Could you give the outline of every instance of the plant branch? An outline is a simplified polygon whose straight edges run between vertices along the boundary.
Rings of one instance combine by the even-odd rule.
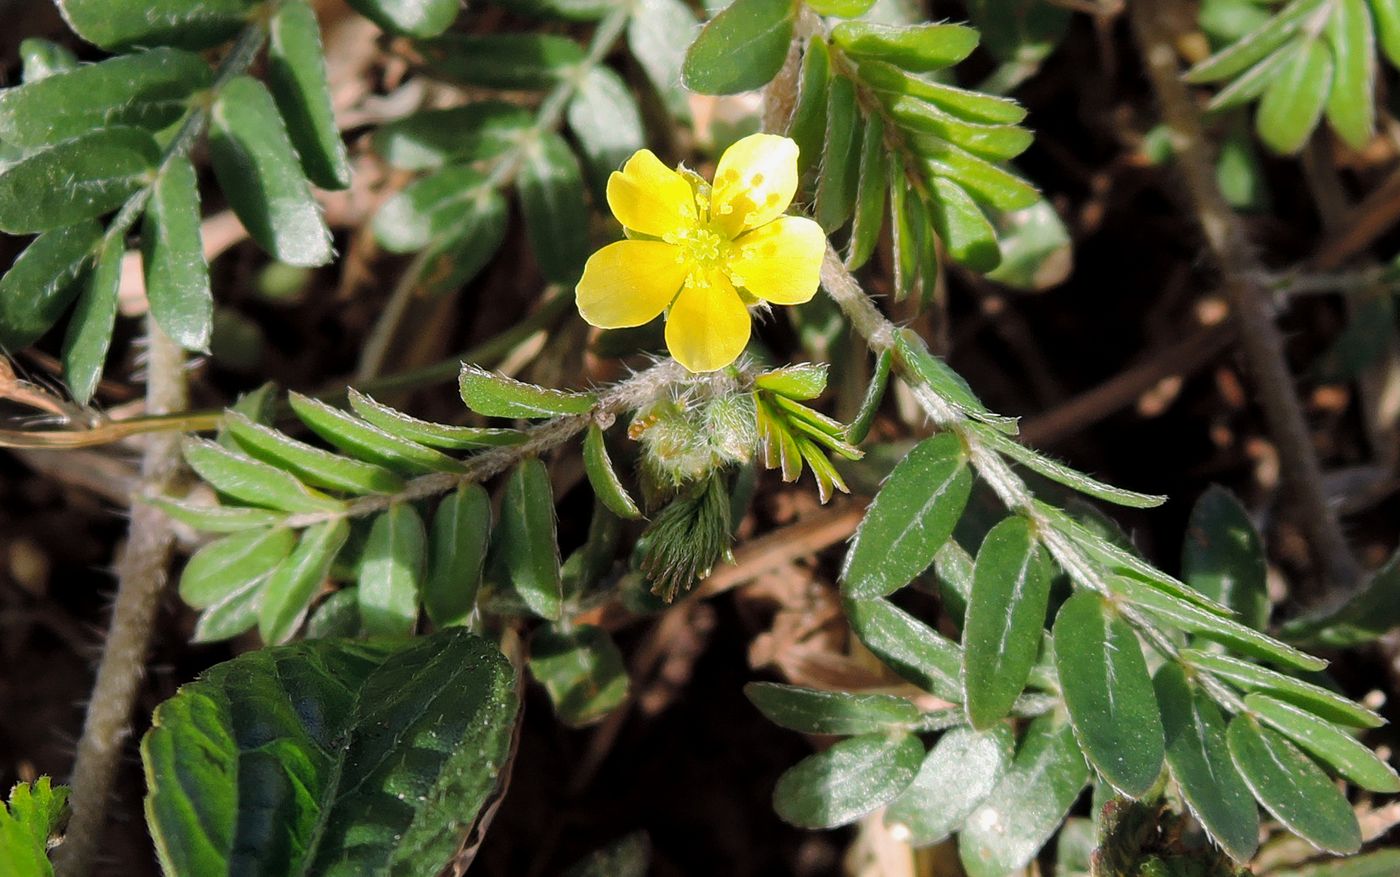
[[[171,522],[160,509],[148,502],[133,501],[127,539],[117,564],[118,584],[110,630],[102,652],[70,782],[72,816],[63,845],[55,853],[57,877],[80,877],[90,872],[94,858],[101,845],[109,795],[122,752],[153,631],[154,620],[167,579],[173,540]],[[187,401],[183,351],[148,318],[147,409],[162,415],[182,409]],[[166,494],[181,466],[178,432],[165,432],[149,435],[142,461],[141,498],[153,498]]]
[[[82,877],[90,872],[102,839],[111,787],[121,756],[153,631],[155,617],[166,582],[174,538],[170,520],[155,506],[147,502],[133,501],[126,544],[117,563],[117,589],[111,624],[101,657],[73,767],[70,802],[73,813],[63,845],[55,853],[57,877]],[[187,406],[184,352],[147,317],[147,414],[169,415]],[[149,436],[143,456],[141,497],[152,498],[166,494],[181,468],[178,433],[170,431]],[[216,72],[211,95],[250,67],[266,39],[267,30],[261,21],[244,29]],[[191,111],[163,153],[160,169],[187,156],[207,126],[209,111],[204,106]],[[107,228],[103,243],[123,241],[144,210],[152,189],[148,185],[127,200]]]
[[[1262,274],[1244,229],[1217,186],[1211,152],[1196,106],[1181,79],[1167,15],[1170,3],[1129,3],[1129,13],[1135,36],[1168,130],[1190,201],[1209,250],[1221,271],[1223,284],[1266,422],[1280,455],[1283,475],[1296,504],[1297,516],[1313,550],[1325,583],[1324,592],[1351,591],[1364,573],[1351,552],[1333,509],[1327,503],[1319,464],[1284,356],[1282,335],[1273,321],[1270,292],[1257,281]]]
[[[519,444],[489,449],[468,458],[460,471],[433,473],[414,478],[396,494],[366,496],[352,501],[343,511],[306,513],[289,516],[282,524],[298,529],[339,517],[357,518],[378,513],[397,503],[421,499],[445,493],[464,484],[481,482],[505,471],[526,458],[542,455],[579,435],[593,422],[608,423],[619,414],[643,407],[675,387],[732,386],[737,378],[725,372],[693,374],[673,360],[665,360],[614,385],[600,395],[596,404],[586,413],[556,417],[527,430],[525,440]],[[738,380],[746,382],[749,374],[741,369]]]

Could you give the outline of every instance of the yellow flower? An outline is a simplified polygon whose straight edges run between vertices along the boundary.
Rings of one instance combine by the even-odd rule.
[[[826,241],[820,226],[806,218],[784,216],[798,186],[797,145],[786,137],[756,133],[735,143],[721,156],[712,186],[695,176],[667,168],[650,150],[637,151],[608,181],[606,195],[610,207],[630,238],[604,247],[590,257],[576,289],[577,305],[585,321],[602,329],[640,326],[666,311],[665,341],[673,357],[692,372],[714,371],[732,363],[745,348],[752,328],[747,306],[763,301],[784,306],[806,302],[816,293]]]

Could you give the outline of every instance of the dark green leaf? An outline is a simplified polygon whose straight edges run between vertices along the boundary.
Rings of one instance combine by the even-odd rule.
[[[769,720],[783,727],[805,733],[835,735],[855,735],[886,731],[910,729],[919,722],[920,712],[910,701],[892,695],[837,692],[770,683],[748,683],[744,689],[745,695]]]
[[[1326,661],[1304,653],[1240,623],[1211,613],[1135,579],[1120,576],[1111,579],[1110,585],[1114,591],[1144,611],[1169,625],[1204,638],[1225,643],[1243,653],[1301,670],[1319,670],[1326,667]]]
[[[1140,798],[1153,786],[1162,768],[1164,757],[1164,728],[1142,650],[1132,629],[1100,595],[1080,590],[1061,607],[1054,625],[1056,667],[1066,708],[1083,752],[1106,780],[1127,797]]]
[[[955,182],[935,175],[929,181],[933,201],[929,206],[929,220],[951,258],[976,272],[987,272],[1000,265],[1001,255],[994,229],[971,195]]]
[[[1374,81],[1375,73],[1375,43],[1371,15],[1365,0],[1338,0],[1327,25],[1326,37],[1334,62],[1334,74],[1325,107],[1327,117],[1332,127],[1346,143],[1355,149],[1361,149],[1370,141],[1375,129]]]
[[[814,36],[807,43],[804,51],[796,101],[787,134],[799,147],[798,161],[799,175],[803,176],[819,162],[825,141],[827,104],[830,73],[830,52],[825,41],[819,36]]]
[[[233,506],[199,505],[157,497],[150,501],[175,520],[202,532],[232,533],[271,526],[281,521],[285,515],[280,513],[263,509]]]
[[[439,295],[459,289],[473,279],[491,260],[500,248],[509,226],[506,200],[493,189],[487,191],[483,199],[475,203],[463,221],[429,244],[423,255],[425,262],[420,283],[424,294],[430,296]]]
[[[1007,125],[969,122],[950,114],[919,98],[909,97],[896,97],[888,102],[889,111],[903,127],[916,133],[914,147],[918,150],[928,135],[954,144],[975,156],[990,161],[1004,161],[1016,157],[1026,150],[1033,141],[1032,133],[1026,129]]]
[[[408,641],[367,643],[325,640],[251,652],[213,668],[159,707],[141,747],[150,789],[145,809],[165,873],[179,875],[393,874],[405,877],[433,877],[455,856],[478,811],[494,791],[507,761],[519,697],[510,666],[491,643],[460,629]]]
[[[1135,508],[1153,508],[1167,501],[1165,496],[1144,494],[1115,487],[1099,481],[1066,465],[1044,456],[995,429],[987,428],[978,430],[988,445],[1029,469],[1051,480],[1090,496],[1120,505]]]
[[[528,384],[468,364],[461,371],[459,381],[460,394],[469,408],[486,416],[509,418],[541,418],[585,414],[598,402],[594,395],[586,393],[569,393]]]
[[[1229,655],[1191,649],[1182,649],[1179,660],[1188,665],[1203,670],[1218,678],[1223,679],[1243,691],[1263,691],[1278,699],[1291,703],[1330,721],[1361,728],[1375,728],[1385,724],[1385,720],[1378,714],[1331,690]]]
[[[1011,759],[1015,741],[1009,726],[1002,724],[983,732],[961,727],[947,731],[929,752],[912,784],[887,807],[884,819],[893,836],[915,847],[929,846],[945,839],[961,827],[967,818],[991,793],[1001,779]]]
[[[628,22],[627,41],[629,49],[665,102],[672,115],[681,120],[689,119],[688,99],[682,84],[682,70],[686,53],[699,29],[699,23],[688,6],[680,0],[637,0],[633,14]]]
[[[1253,796],[1231,761],[1226,742],[1226,721],[1212,700],[1189,683],[1185,673],[1178,664],[1167,662],[1155,673],[1154,688],[1161,711],[1166,743],[1166,760],[1185,802],[1211,838],[1237,862],[1248,863],[1258,848],[1258,812]]]
[[[475,35],[450,33],[418,45],[418,49],[432,72],[460,84],[510,90],[536,90],[549,88],[564,80],[584,60],[584,52],[574,40],[559,35],[526,33]]]
[[[1234,496],[1220,486],[1213,486],[1202,495],[1192,510],[1183,547],[1182,576],[1191,587],[1235,611],[1240,621],[1257,630],[1263,630],[1267,625],[1270,607],[1266,583],[1266,562],[1261,541],[1247,512]]]
[[[903,162],[892,162],[890,166],[890,212],[891,244],[893,267],[893,282],[896,301],[900,301],[919,288],[921,238],[925,235],[926,218],[918,192],[911,189]]]
[[[1027,110],[1011,99],[959,88],[907,73],[892,65],[880,61],[864,60],[859,63],[859,73],[862,80],[876,91],[876,96],[888,104],[904,96],[918,99],[967,122],[987,124],[1014,125],[1025,119]]]
[[[525,148],[525,157],[516,182],[532,251],[546,279],[558,283],[573,283],[578,279],[588,255],[588,211],[579,164],[567,143],[556,134],[547,134]]]
[[[1052,877],[1091,877],[1091,860],[1093,852],[1098,846],[1098,839],[1093,820],[1081,817],[1070,817],[1065,822],[1057,837],[1055,849],[1055,868]]]
[[[1035,505],[1036,512],[1074,542],[1092,558],[1112,571],[1119,572],[1147,583],[1152,587],[1221,616],[1228,616],[1232,614],[1230,609],[1148,563],[1132,551],[1118,544],[1093,528],[1082,523],[1055,506],[1036,500]]]
[[[927,24],[911,26],[898,26],[864,22],[843,22],[834,27],[832,34],[837,44],[856,57],[883,61],[912,72],[926,72],[951,66],[963,60],[976,48],[979,39],[977,31],[969,27],[953,24]]]
[[[295,534],[287,528],[252,530],[223,537],[204,546],[190,558],[181,575],[179,586],[180,597],[186,604],[198,609],[208,608],[250,583],[260,582],[289,555],[297,540]]]
[[[1378,570],[1358,593],[1342,605],[1323,615],[1296,619],[1282,626],[1282,635],[1290,641],[1312,646],[1336,648],[1348,648],[1372,642],[1400,624],[1400,552],[1397,552]]]
[[[587,536],[583,544],[572,552],[561,566],[561,576],[566,600],[574,600],[581,597],[611,571],[623,533],[622,520],[595,499]]]
[[[349,526],[343,517],[310,526],[304,531],[296,548],[268,577],[264,585],[259,612],[259,633],[267,645],[280,644],[290,639],[300,625],[317,590],[325,579],[336,556],[349,537]]]
[[[1229,47],[1194,66],[1187,74],[1188,81],[1200,83],[1233,79],[1273,55],[1290,40],[1310,16],[1330,0],[1295,0],[1267,19],[1267,23],[1234,43]]]
[[[887,348],[880,352],[877,358],[874,371],[858,411],[845,432],[845,440],[853,445],[860,445],[867,437],[881,406],[887,386],[893,358],[892,352]]]
[[[197,50],[210,47],[226,41],[244,27],[255,4],[252,0],[142,0],[136,3],[107,0],[58,0],[58,5],[68,25],[85,40],[110,51],[119,51],[154,45],[168,45]]]
[[[335,122],[319,25],[312,7],[303,2],[289,2],[279,8],[270,22],[267,72],[269,88],[286,123],[290,138],[297,151],[303,169],[311,183],[325,189],[344,189],[350,185],[350,169],[345,146]],[[454,16],[457,8],[456,0],[428,0],[440,6],[445,4]],[[422,10],[422,3],[391,4],[405,10]]]
[[[412,633],[418,614],[419,592],[423,579],[427,548],[427,539],[422,521],[412,506],[405,503],[396,503],[375,518],[360,559],[358,582],[358,600],[363,628],[367,634],[403,636]]]
[[[531,640],[530,673],[546,688],[559,720],[569,727],[580,727],[597,721],[618,707],[628,695],[629,679],[621,653],[609,634],[600,628],[582,624],[567,631],[551,627],[542,628]]]
[[[1375,792],[1390,793],[1400,791],[1400,776],[1374,752],[1332,723],[1296,706],[1261,693],[1246,695],[1245,704],[1250,713],[1292,740],[1301,748],[1332,768],[1337,774],[1358,786]]]
[[[922,338],[911,328],[902,328],[895,333],[894,351],[897,364],[909,375],[915,377],[934,391],[945,404],[951,404],[973,419],[992,425],[1000,431],[1014,433],[1018,430],[1015,419],[997,415],[988,410],[964,379],[940,358],[930,353]]]
[[[107,126],[126,125],[157,131],[177,121],[185,112],[192,94],[212,84],[211,68],[197,55],[179,50],[162,48],[123,56],[61,72],[0,93],[0,139],[19,147],[34,148],[51,145]]]
[[[907,787],[917,774],[925,753],[922,743],[915,735],[879,733],[850,738],[805,759],[783,774],[774,789],[773,802],[778,815],[791,824],[807,828],[830,828],[850,823],[894,799]]]
[[[593,66],[588,69],[567,108],[567,121],[579,145],[593,190],[601,197],[610,174],[619,168],[633,153],[647,145],[639,109],[627,83],[608,66]]]
[[[203,439],[188,437],[183,440],[182,449],[186,461],[198,475],[221,493],[247,504],[291,512],[337,512],[343,509],[343,503],[307,487],[287,472],[232,452],[216,443]]]
[[[597,423],[590,425],[584,440],[584,460],[585,472],[597,498],[612,512],[622,519],[639,519],[642,515],[635,502],[627,492],[615,470],[607,452],[604,433]]]
[[[191,642],[204,643],[227,640],[247,632],[257,625],[265,578],[251,580],[202,612],[196,624]]]
[[[52,41],[37,37],[31,37],[21,40],[19,47],[19,52],[22,68],[22,81],[26,84],[40,80],[56,74],[70,71],[79,67],[79,61],[70,49]]]
[[[1039,650],[1049,595],[1052,572],[1050,564],[1027,520],[1018,516],[1005,519],[988,532],[978,552],[963,632],[963,681],[967,714],[974,728],[986,729],[1008,714],[1023,689]]]
[[[1227,731],[1228,748],[1234,763],[1255,796],[1272,815],[1289,830],[1321,849],[1343,855],[1356,852],[1362,842],[1356,817],[1346,799],[1324,772],[1285,738],[1271,729],[1262,727],[1250,716],[1240,715],[1230,721]]]
[[[1027,864],[1055,832],[1089,780],[1090,771],[1074,739],[1071,728],[1062,718],[1051,714],[1035,719],[1030,725],[1011,764],[989,796],[969,816],[959,836],[959,855],[970,877],[1000,877]]]
[[[62,142],[22,158],[0,171],[0,231],[15,234],[39,232],[70,226],[115,210],[131,195],[150,182],[159,158],[159,148],[148,130],[124,126],[108,126]]]
[[[153,187],[142,226],[143,258],[147,296],[152,317],[169,337],[188,350],[207,352],[212,329],[213,303],[200,229],[199,197],[195,170],[187,159],[167,161]]]
[[[457,234],[457,229],[465,226],[479,236],[485,223],[504,224],[505,204],[500,195],[481,172],[466,165],[453,165],[418,179],[383,203],[374,218],[372,227],[377,241],[387,250],[398,253],[415,252],[426,247],[436,239]]]
[[[1052,288],[1064,282],[1072,274],[1074,260],[1073,245],[1069,232],[1054,206],[1044,197],[1029,208],[993,215],[992,220],[997,233],[1002,262],[987,275],[989,279],[1018,290],[1037,292]]]
[[[732,94],[759,88],[775,77],[785,60],[793,34],[795,6],[792,0],[736,0],[707,23],[687,52],[683,69],[683,79],[686,86],[696,92],[715,95]]]
[[[923,158],[924,171],[932,179],[952,182],[965,191],[974,201],[1002,211],[1012,211],[1033,206],[1041,197],[1034,187],[1013,174],[959,147],[935,138],[923,137],[915,139],[914,147]],[[935,193],[936,197],[949,197],[940,190]]]
[[[242,449],[255,458],[293,473],[307,484],[356,494],[395,493],[403,488],[403,480],[383,467],[339,456],[291,438],[271,428],[255,423],[239,413],[231,411],[225,415],[224,426]]]
[[[372,425],[401,438],[421,444],[444,449],[468,449],[519,444],[523,439],[523,434],[515,430],[506,429],[469,427],[435,423],[418,419],[378,402],[353,388],[348,390],[348,399],[356,414]]]
[[[422,589],[424,607],[433,623],[439,627],[466,624],[474,610],[491,532],[492,516],[490,498],[480,484],[466,484],[441,501],[433,518],[429,542],[428,572]]]
[[[124,248],[120,239],[106,238],[96,258],[96,263],[88,275],[67,329],[63,349],[64,376],[73,399],[85,405],[94,394],[99,383],[115,325],[118,293]]]
[[[258,80],[242,75],[225,84],[212,107],[209,140],[210,158],[222,189],[236,215],[259,245],[281,262],[310,268],[330,262],[332,255],[331,238],[273,98]]]
[[[943,699],[956,702],[963,695],[959,678],[962,660],[961,650],[958,645],[884,599],[846,600],[846,613],[853,630],[864,645],[893,671],[906,680]]]
[[[855,212],[846,264],[853,271],[869,260],[879,242],[884,220],[886,191],[888,184],[889,153],[884,142],[884,125],[880,115],[872,115],[867,119],[862,142],[858,189],[855,204]]]
[[[951,533],[961,515],[971,489],[972,475],[967,466],[966,450],[957,434],[946,433],[924,440],[907,454],[891,473],[872,502],[846,556],[842,577],[846,596],[861,599],[886,596],[907,584],[931,564],[935,553]]]
[[[362,632],[362,626],[358,603],[358,590],[355,586],[338,589],[313,609],[306,623],[303,635],[306,640],[339,638],[344,639],[359,638]]]
[[[854,82],[843,76],[833,76],[828,86],[825,143],[817,189],[814,217],[828,233],[842,226],[851,215],[857,196],[861,164],[862,124]]]
[[[501,519],[495,535],[494,548],[508,577],[507,588],[521,598],[527,607],[542,618],[557,620],[562,614],[562,588],[553,499],[549,476],[544,463],[535,457],[518,464],[509,477],[500,510]]]
[[[1278,72],[1264,91],[1256,117],[1256,127],[1262,141],[1272,150],[1281,154],[1291,154],[1300,150],[1321,117],[1332,82],[1334,65],[1331,53],[1320,39],[1301,37],[1304,41],[1300,49]]]
[[[0,280],[0,347],[13,351],[31,344],[45,333],[60,317],[83,287],[78,282],[102,235],[101,227],[91,220],[44,233],[28,245]]]
[[[944,609],[960,630],[964,625],[968,602],[971,598],[975,568],[975,559],[954,539],[949,539],[936,553],[933,567]]]
[[[496,157],[514,148],[521,134],[533,124],[533,115],[525,108],[497,101],[476,101],[467,106],[418,112],[378,127],[373,137],[374,150],[393,166],[408,170],[431,170],[449,163],[482,161]]]
[[[462,465],[459,461],[440,452],[392,434],[319,400],[296,393],[289,393],[289,402],[295,414],[318,435],[342,451],[393,470],[416,474],[438,471],[451,472],[461,471]]]
[[[408,3],[401,0],[349,0],[352,7],[388,32],[423,38],[438,36],[451,25],[460,10],[459,0],[414,0]]]

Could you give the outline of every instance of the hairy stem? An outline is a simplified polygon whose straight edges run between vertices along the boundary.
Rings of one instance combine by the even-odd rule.
[[[1258,281],[1263,276],[1243,227],[1217,187],[1212,156],[1195,103],[1182,82],[1168,18],[1171,3],[1129,3],[1129,13],[1136,40],[1166,124],[1188,196],[1211,255],[1219,267],[1244,354],[1271,437],[1278,448],[1283,476],[1296,506],[1298,522],[1306,534],[1324,581],[1324,593],[1350,592],[1362,576],[1362,570],[1350,550],[1336,516],[1324,493],[1321,470],[1285,359],[1282,335],[1273,321],[1270,291]]]
[[[155,505],[139,501],[132,504],[128,536],[117,565],[118,584],[110,630],[104,646],[70,781],[72,816],[63,845],[57,849],[55,861],[57,877],[80,877],[90,872],[105,827],[108,798],[130,724],[132,710],[143,673],[157,610],[167,580],[174,535],[168,518]],[[147,409],[155,415],[182,410],[187,401],[183,351],[148,318]],[[179,433],[166,432],[149,435],[142,461],[142,498],[164,496],[180,469]]]
[[[110,793],[144,668],[160,598],[165,586],[174,538],[169,519],[154,504],[138,501],[132,503],[127,540],[117,564],[117,590],[109,632],[101,656],[70,780],[72,816],[64,844],[55,852],[57,877],[82,877],[90,872],[102,839]],[[147,316],[147,414],[166,415],[183,410],[187,404],[184,352]],[[142,459],[142,498],[165,495],[180,469],[179,434],[172,431],[150,435]],[[245,28],[217,69],[211,95],[250,67],[267,39],[266,25],[261,20]],[[202,107],[191,112],[163,153],[161,168],[188,155],[208,125],[209,111]],[[151,191],[149,185],[131,196],[106,229],[103,241],[121,241],[143,213]]]
[[[587,413],[555,417],[528,430],[526,440],[516,445],[495,448],[473,455],[465,461],[461,471],[426,474],[409,481],[404,489],[395,494],[366,496],[351,502],[343,511],[306,513],[289,516],[284,522],[285,527],[300,528],[340,517],[356,518],[378,513],[397,503],[435,496],[452,490],[463,484],[480,482],[502,473],[526,458],[539,456],[573,439],[595,422],[607,423],[620,414],[643,407],[675,388],[708,386],[731,387],[737,382],[735,376],[724,372],[700,374],[691,373],[674,360],[666,360],[614,385],[599,395],[597,403]],[[746,384],[750,375],[740,369],[738,381]]]

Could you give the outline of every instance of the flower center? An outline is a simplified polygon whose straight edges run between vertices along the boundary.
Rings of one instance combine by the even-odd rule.
[[[696,273],[705,274],[722,266],[729,256],[730,242],[726,237],[716,232],[703,228],[693,228],[664,235],[663,240],[680,248],[681,252],[679,257],[695,267]]]

